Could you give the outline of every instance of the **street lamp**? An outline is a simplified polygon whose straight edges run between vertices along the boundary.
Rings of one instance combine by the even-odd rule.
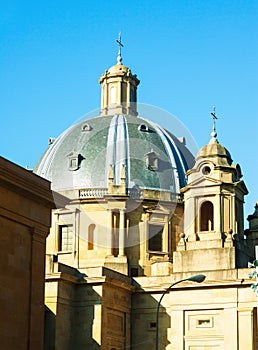
[[[171,289],[174,286],[180,283],[187,281],[191,281],[199,283],[203,282],[205,280],[206,276],[202,274],[197,274],[199,275],[192,276],[188,278],[177,281],[170,285],[163,293],[158,303],[156,315],[156,350],[158,350],[159,346],[159,333],[158,335],[159,329],[159,313],[161,302],[166,293],[168,293]]]

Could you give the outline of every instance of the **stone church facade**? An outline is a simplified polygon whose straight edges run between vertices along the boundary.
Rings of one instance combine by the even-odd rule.
[[[50,145],[34,169],[35,173],[51,181],[53,190],[68,198],[68,205],[52,211],[52,226],[47,241],[46,260],[45,302],[47,309],[45,316],[45,349],[72,349],[133,350],[155,349],[157,305],[162,294],[172,283],[200,273],[206,276],[205,282],[198,284],[188,281],[178,284],[165,295],[159,313],[159,349],[189,350],[216,349],[254,350],[257,346],[257,299],[250,286],[248,262],[255,259],[255,247],[258,235],[257,222],[257,212],[249,216],[250,230],[244,231],[243,198],[248,192],[243,180],[240,166],[233,163],[229,151],[218,141],[214,123],[210,142],[200,149],[195,159],[187,148],[184,142],[159,125],[138,115],[137,108],[137,94],[138,78],[124,65],[119,51],[117,63],[104,73],[99,80],[102,92],[100,116],[73,125],[55,140],[51,140]]]

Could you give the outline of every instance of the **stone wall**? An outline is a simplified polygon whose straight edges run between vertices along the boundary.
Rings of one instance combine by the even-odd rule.
[[[248,269],[233,270],[234,274],[227,270],[222,274],[218,271],[208,272],[205,282],[198,284],[191,282],[185,282],[173,287],[169,293],[163,298],[159,314],[159,348],[173,350],[208,349],[255,350],[257,337],[257,305],[256,296],[250,287],[251,282],[248,278]],[[155,342],[156,332],[156,315],[158,303],[162,294],[174,280],[180,280],[180,275],[160,278],[143,277],[134,279],[138,287],[132,299],[132,313],[133,317],[132,328],[132,349],[137,350],[150,350]],[[195,275],[194,272],[187,275]]]
[[[111,270],[102,267],[89,269],[85,269],[83,273],[70,267],[58,263],[48,264],[51,270],[47,271],[46,280],[46,294],[45,298],[48,309],[48,317],[46,322],[45,347],[46,350],[72,350],[74,349],[109,350],[113,348],[120,350],[130,346],[130,324],[131,296],[132,288],[130,278]]]
[[[49,182],[14,164],[0,157],[0,232],[1,238],[0,242],[1,258],[0,270],[1,288],[0,297],[1,295],[0,320],[1,348],[11,350],[35,349],[43,350],[44,320],[44,275],[45,241],[49,231],[51,209],[54,205]]]

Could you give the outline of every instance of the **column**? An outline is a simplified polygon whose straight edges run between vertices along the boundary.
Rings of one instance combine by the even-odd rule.
[[[220,222],[221,222],[220,229],[221,233],[225,232],[224,225],[225,227],[225,219],[224,215],[225,217],[224,208],[224,200],[225,200],[223,195],[222,194],[221,192],[220,195],[220,206],[221,206],[220,210],[221,208],[220,213],[221,217]]]
[[[254,322],[253,312],[253,308],[239,308],[238,311],[238,321],[239,349],[252,350],[254,350],[254,331],[254,326],[253,322]]]
[[[117,83],[117,104],[118,106],[122,106],[122,97],[121,99],[122,95],[122,82],[119,78],[119,81]]]
[[[112,210],[110,209],[108,209],[108,213],[107,228],[107,256],[113,256],[112,251],[112,228],[113,220]]]
[[[226,324],[231,326],[229,327],[224,327],[224,349],[236,350],[241,349],[250,350],[250,349],[244,346],[245,347],[238,347],[238,340],[239,332],[238,334],[239,328],[238,330],[239,325],[238,320],[237,310],[234,306],[233,308],[228,308],[224,309],[224,313],[222,313],[223,324]]]
[[[119,227],[119,256],[123,256],[126,254],[124,254],[125,230],[125,209],[120,209]]]
[[[104,102],[105,114],[109,113],[108,112],[109,100],[109,93],[110,95],[109,88],[109,84],[106,83],[106,80],[105,83],[105,88],[104,86],[105,92]]]
[[[79,236],[80,228],[80,210],[77,208],[76,207],[75,214],[74,226],[75,228],[75,245],[74,249],[75,253],[75,260],[74,264],[76,268],[79,268],[80,266],[80,262],[79,260],[80,256],[79,252],[80,246]]]
[[[101,108],[103,111],[105,104],[105,89],[104,88],[105,84],[103,82],[102,86],[102,90],[101,103]]]
[[[170,343],[171,349],[183,349],[185,348],[184,339],[184,314],[183,310],[172,310],[170,314],[171,324],[167,331],[168,336],[168,340]]]
[[[214,201],[211,200],[212,204],[213,202],[213,207],[214,215],[213,213],[214,227],[214,232],[219,235],[215,237],[221,238],[221,219],[222,221],[221,212],[221,195],[219,192],[218,196],[217,194]]]
[[[127,89],[126,102],[127,112],[130,113],[131,109],[131,104],[130,89],[130,84],[128,80],[127,82]]]
[[[188,238],[189,241],[195,241],[196,239],[196,235],[199,231],[199,218],[200,216],[198,210],[199,212],[199,203],[198,203],[196,198],[191,197],[187,197],[185,201],[184,223],[184,232]]]
[[[168,216],[166,216],[164,225],[162,241],[162,251],[165,252],[169,252],[168,245]]]
[[[236,220],[235,215],[235,194],[232,195],[231,208],[231,227],[233,231],[233,234],[238,232],[236,232],[236,227],[235,222],[236,222],[235,218]]]

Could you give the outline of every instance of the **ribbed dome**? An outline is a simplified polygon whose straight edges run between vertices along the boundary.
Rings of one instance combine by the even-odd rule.
[[[120,184],[121,172],[123,164],[125,168],[127,188],[135,188],[159,189],[179,193],[181,187],[186,186],[185,172],[193,166],[194,158],[187,148],[173,135],[158,125],[143,118],[127,115],[116,115],[112,116],[97,117],[72,126],[68,129],[51,144],[37,164],[34,170],[35,173],[52,181],[52,188],[57,191],[86,188],[107,188],[109,169],[112,164],[114,176],[114,184]]]
[[[202,147],[199,151],[197,155],[196,160],[198,160],[201,158],[210,158],[216,160],[217,165],[231,165],[232,163],[232,159],[230,154],[229,151],[214,138],[212,138],[209,143]]]
[[[107,72],[111,74],[124,73],[129,73],[131,72],[130,69],[122,64],[116,64],[109,68]]]

